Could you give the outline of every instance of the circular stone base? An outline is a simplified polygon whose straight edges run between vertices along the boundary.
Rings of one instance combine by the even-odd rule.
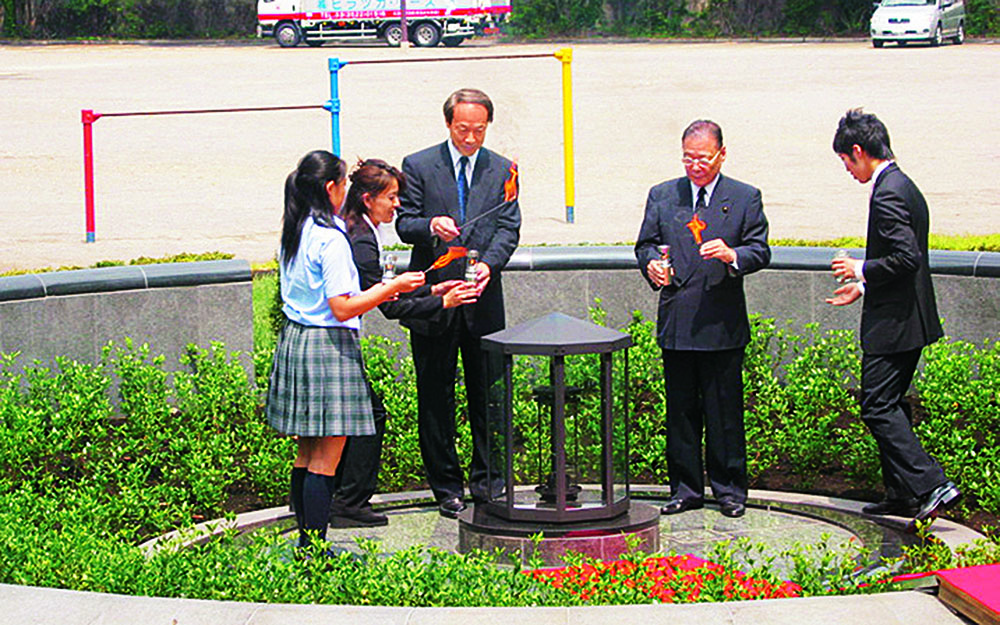
[[[628,512],[613,519],[590,522],[563,524],[529,523],[508,521],[492,515],[474,505],[462,512],[459,517],[459,553],[467,553],[474,550],[492,551],[498,548],[511,555],[520,550],[522,563],[527,563],[532,554],[537,553],[545,564],[557,566],[565,564],[562,558],[568,551],[603,560],[613,560],[628,550],[627,536],[635,536],[640,540],[636,548],[647,553],[656,553],[659,549],[659,530],[660,512],[655,506],[631,502]],[[540,533],[544,536],[537,544],[531,537]]]

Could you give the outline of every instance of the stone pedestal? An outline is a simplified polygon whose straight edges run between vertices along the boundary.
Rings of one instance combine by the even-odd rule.
[[[528,559],[536,550],[545,564],[553,566],[564,565],[563,555],[569,552],[580,553],[600,560],[614,560],[627,550],[626,536],[637,536],[640,540],[637,548],[648,553],[659,551],[659,510],[654,506],[632,502],[627,512],[613,519],[567,524],[532,523],[507,521],[487,513],[484,509],[472,506],[459,515],[459,551],[464,554],[476,549],[491,551],[498,548],[511,554],[520,549],[522,562],[527,563]],[[543,538],[536,546],[531,537],[541,533]]]

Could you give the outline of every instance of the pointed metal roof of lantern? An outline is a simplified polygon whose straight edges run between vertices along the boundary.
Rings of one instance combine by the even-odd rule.
[[[632,345],[631,335],[557,312],[549,314],[482,337],[483,349],[506,354],[558,355],[612,352]]]

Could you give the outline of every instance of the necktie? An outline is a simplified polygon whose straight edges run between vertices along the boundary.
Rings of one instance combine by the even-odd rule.
[[[695,207],[695,212],[703,212],[707,208],[706,199],[706,191],[704,187],[700,187],[698,192],[697,201]]]
[[[469,185],[466,173],[466,169],[469,161],[468,157],[463,155],[459,160],[459,173],[456,181],[458,197],[459,211],[459,223],[464,223],[465,217],[465,212],[469,191]]]

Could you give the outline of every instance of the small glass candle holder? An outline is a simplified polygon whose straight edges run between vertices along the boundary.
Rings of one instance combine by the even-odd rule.
[[[477,276],[476,265],[479,260],[479,251],[470,249],[467,253],[466,258],[466,263],[464,276],[464,280],[469,283],[475,283],[477,280]]]
[[[395,278],[396,274],[396,269],[398,258],[395,253],[385,253],[382,260],[382,276],[381,281],[385,283],[389,282]]]
[[[834,255],[834,260],[837,260],[850,258],[850,252],[845,249],[839,249]],[[838,284],[844,284],[849,280],[845,277],[840,277],[834,276]]]
[[[660,255],[659,262],[660,266],[663,270],[665,275],[665,284],[671,284],[674,271],[670,257],[670,246],[666,244],[656,246]]]

